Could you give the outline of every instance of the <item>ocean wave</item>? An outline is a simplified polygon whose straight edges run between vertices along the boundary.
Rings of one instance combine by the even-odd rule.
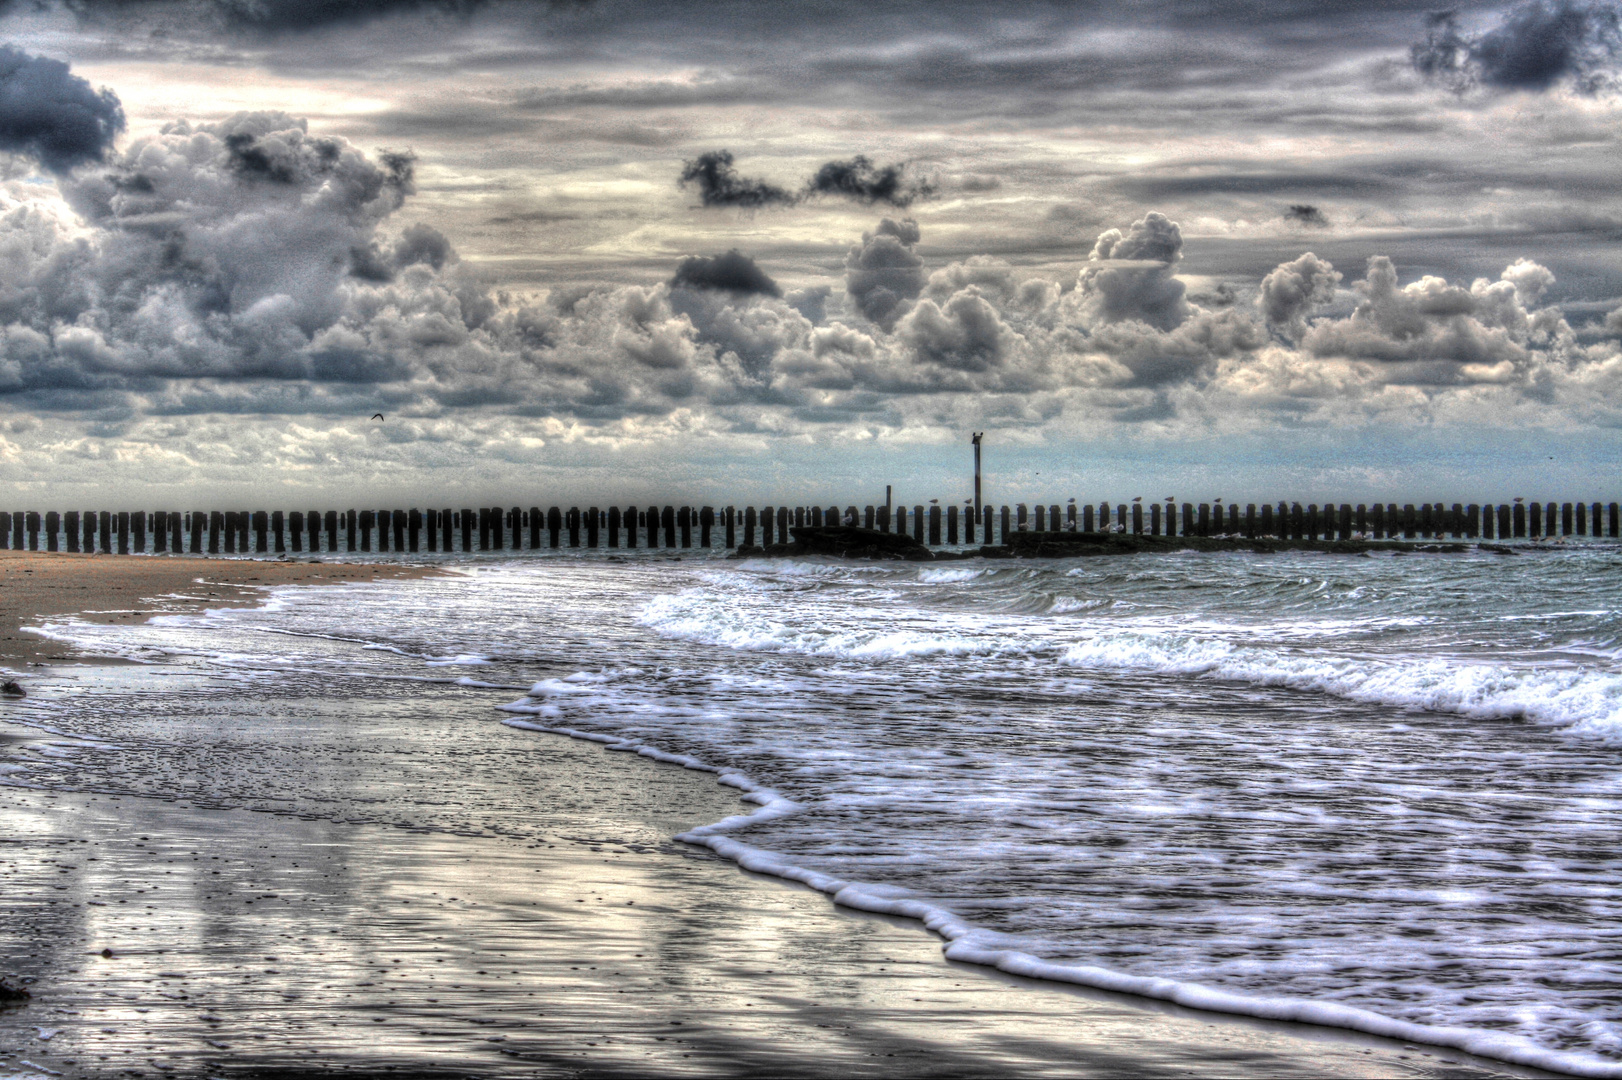
[[[1296,652],[1240,644],[1207,636],[1103,631],[1068,646],[1060,657],[1062,664],[1083,669],[1122,669],[1205,676],[1262,685],[1317,691],[1358,702],[1495,719],[1525,719],[1606,741],[1622,742],[1622,674],[1583,668],[1559,669],[1511,666],[1451,657],[1396,661],[1368,657]]]

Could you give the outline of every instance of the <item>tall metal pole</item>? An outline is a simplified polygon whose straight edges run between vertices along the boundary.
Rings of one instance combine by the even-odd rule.
[[[974,508],[977,521],[981,518],[981,444],[984,433],[973,433],[972,438],[974,457]]]

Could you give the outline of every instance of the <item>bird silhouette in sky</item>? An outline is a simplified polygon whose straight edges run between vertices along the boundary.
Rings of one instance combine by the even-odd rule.
[[[380,421],[385,419],[383,413],[377,413],[373,415],[372,419],[380,420]]]

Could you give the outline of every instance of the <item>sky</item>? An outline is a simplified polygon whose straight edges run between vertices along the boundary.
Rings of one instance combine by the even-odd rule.
[[[984,431],[987,499],[1469,500],[1622,498],[1622,7],[1597,1],[1473,4],[1264,2],[1120,3],[651,0],[67,0],[0,0],[0,498],[30,509],[512,504],[629,501],[857,503],[964,499],[972,492],[970,434]]]

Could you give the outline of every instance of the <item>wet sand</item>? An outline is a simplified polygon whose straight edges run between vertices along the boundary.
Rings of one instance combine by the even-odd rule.
[[[278,585],[422,577],[445,572],[431,567],[324,561],[312,556],[225,559],[190,556],[118,556],[0,550],[0,667],[20,668],[82,660],[70,647],[21,630],[41,617],[71,615],[101,623],[140,622],[154,615],[220,607],[253,606],[262,602],[266,588]]]
[[[837,909],[819,894],[740,872],[733,864],[668,840],[674,831],[737,809],[735,794],[704,776],[556,736],[513,735],[539,740],[549,765],[536,804],[555,807],[548,840],[522,841],[199,807],[180,800],[0,788],[0,973],[28,980],[34,1001],[0,1013],[0,1075],[289,1077],[337,1074],[440,1076],[1319,1076],[1462,1077],[1546,1074],[1341,1032],[1204,1014],[1131,998],[1020,980],[942,960],[938,941],[916,924]]]

